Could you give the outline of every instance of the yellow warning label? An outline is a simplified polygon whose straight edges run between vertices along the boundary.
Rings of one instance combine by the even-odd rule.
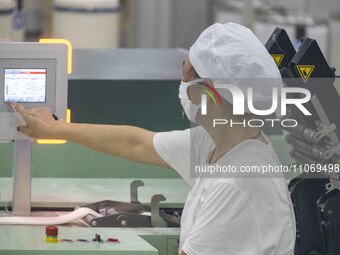
[[[315,66],[313,65],[298,65],[296,66],[299,73],[304,82],[308,82],[307,81],[311,75],[313,71],[315,68]]]
[[[278,67],[280,65],[284,57],[284,54],[274,54],[270,55],[272,56],[274,60]]]

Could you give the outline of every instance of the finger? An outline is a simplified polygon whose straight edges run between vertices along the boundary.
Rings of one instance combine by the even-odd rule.
[[[11,107],[12,105],[15,112],[15,114],[20,114],[26,123],[30,120],[33,115],[30,111],[30,110],[25,109],[21,104],[15,103],[11,103]]]
[[[14,111],[15,109],[15,103],[13,102],[8,102],[8,103],[13,109]]]
[[[19,112],[20,110],[21,112],[23,107],[21,105],[21,108],[20,108],[18,103],[12,102],[7,103],[11,106],[15,113]]]
[[[8,102],[8,103],[13,109],[14,111],[15,109],[15,108],[17,104],[18,103],[12,102]]]
[[[18,112],[22,115],[24,113],[25,109],[21,104],[10,102],[12,103],[9,103],[16,112]]]
[[[15,110],[22,115],[25,114],[25,108],[20,104],[16,104],[15,106]]]

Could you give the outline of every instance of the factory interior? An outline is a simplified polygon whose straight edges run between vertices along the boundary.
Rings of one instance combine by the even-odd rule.
[[[300,119],[295,128],[280,126],[262,128],[263,133],[267,136],[282,165],[292,170],[283,173],[293,207],[296,226],[294,249],[292,255],[340,255],[340,182],[339,178],[340,148],[340,84],[337,80],[340,70],[340,0],[316,0],[283,1],[273,0],[0,0],[0,254],[43,255],[61,254],[166,255],[184,254],[193,255],[210,253],[181,251],[180,239],[182,214],[191,187],[179,173],[161,166],[147,164],[105,154],[65,139],[32,139],[16,130],[23,120],[16,109],[9,107],[7,96],[7,77],[15,77],[17,70],[35,70],[32,74],[44,74],[47,90],[42,101],[14,101],[26,106],[50,107],[55,117],[70,123],[135,126],[154,132],[191,129],[192,124],[185,115],[178,96],[178,89],[181,82],[183,61],[188,58],[190,48],[205,29],[216,23],[237,23],[250,29],[272,57],[282,77],[284,86],[304,88],[310,92],[311,102],[306,104],[313,116],[302,117],[293,109],[287,113],[290,119]],[[332,173],[310,178],[304,173],[292,171],[302,165],[308,173],[318,166],[332,168]],[[238,255],[226,250],[212,255]],[[281,252],[262,252],[253,255],[273,255]],[[124,143],[117,148],[124,150]]]

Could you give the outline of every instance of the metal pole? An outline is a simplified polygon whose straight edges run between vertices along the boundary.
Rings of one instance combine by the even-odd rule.
[[[16,216],[30,216],[31,208],[31,185],[32,163],[32,144],[31,140],[16,140],[14,146],[14,153],[13,184],[12,212]]]

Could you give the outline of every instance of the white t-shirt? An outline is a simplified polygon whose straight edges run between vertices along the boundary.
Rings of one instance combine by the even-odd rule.
[[[179,253],[181,249],[189,255],[293,255],[295,240],[295,217],[287,186],[283,177],[279,178],[247,178],[235,176],[231,178],[198,178],[194,179],[190,177],[190,164],[200,165],[206,164],[209,154],[214,147],[213,141],[202,126],[181,131],[162,132],[156,134],[153,141],[155,149],[162,159],[175,169],[192,188],[186,201],[181,220],[181,231]],[[247,140],[239,144],[218,160],[216,164],[246,165],[265,164],[278,165],[279,161],[276,154],[270,145],[266,145],[258,140]]]

